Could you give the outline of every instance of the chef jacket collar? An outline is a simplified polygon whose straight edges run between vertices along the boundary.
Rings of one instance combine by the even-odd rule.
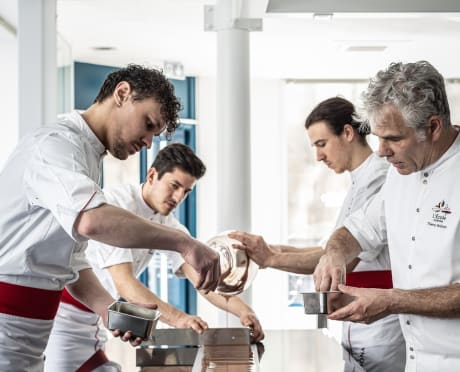
[[[371,162],[371,158],[374,156],[376,156],[373,152],[371,155],[367,157],[365,161],[362,163],[356,168],[350,172],[350,174],[352,182],[354,182],[359,179],[365,172],[365,170]]]
[[[107,154],[107,151],[105,147],[92,130],[88,124],[83,118],[79,112],[75,110],[70,113],[70,116],[78,126],[79,128],[84,134],[97,153],[102,156]]]
[[[425,177],[425,173],[428,173],[428,175],[431,175],[437,168],[442,167],[445,162],[460,151],[460,136],[458,133],[455,140],[452,144],[444,154],[436,161],[420,171],[419,170],[420,177]]]
[[[142,188],[144,184],[140,184],[138,188],[138,196],[141,202],[140,203],[141,212],[143,216],[150,216],[154,217],[155,216],[159,216],[164,217],[152,209],[145,201],[142,195]]]

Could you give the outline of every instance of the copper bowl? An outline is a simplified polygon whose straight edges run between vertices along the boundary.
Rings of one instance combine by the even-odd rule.
[[[207,243],[209,247],[216,251],[220,255],[221,275],[216,292],[225,296],[231,296],[239,294],[249,287],[254,279],[258,270],[258,265],[252,260],[249,257],[245,251],[233,247],[233,244],[240,245],[239,241],[228,237],[229,230],[219,234],[210,239]]]

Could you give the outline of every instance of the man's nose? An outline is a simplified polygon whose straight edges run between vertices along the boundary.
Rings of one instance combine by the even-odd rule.
[[[150,136],[148,135],[142,139],[142,141],[147,148],[150,149],[153,141],[153,136]]]
[[[323,152],[322,151],[322,150],[317,148],[316,151],[316,160],[319,161],[325,160],[324,159],[325,157]]]
[[[387,141],[379,139],[378,155],[381,157],[386,157],[391,155],[392,153],[390,148],[388,145]]]
[[[174,192],[173,197],[174,201],[178,204],[185,198],[186,194],[184,190],[180,189],[179,189]]]

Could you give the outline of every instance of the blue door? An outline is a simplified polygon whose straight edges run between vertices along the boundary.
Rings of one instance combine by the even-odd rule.
[[[154,290],[156,294],[176,307],[190,314],[196,314],[196,292],[192,285],[185,279],[176,278],[168,269],[167,263],[158,254],[154,259],[158,260],[158,270],[153,273],[147,270],[140,276],[140,280]],[[74,62],[74,85],[75,109],[84,110],[92,104],[102,83],[108,74],[118,69],[118,67]],[[184,80],[171,80],[175,88],[175,92],[181,102],[183,109],[180,114],[181,120],[195,120],[195,78],[189,76]],[[194,190],[175,212],[178,219],[190,232],[192,236],[196,237],[196,191]],[[147,170],[153,158],[162,146],[167,144],[166,138],[156,138],[150,152],[143,148],[139,157],[139,169],[140,183],[145,180]],[[195,150],[195,125],[182,123],[174,134],[171,142],[181,142]],[[129,182],[137,182],[136,179]]]
[[[165,259],[159,254],[155,254],[153,258],[154,263],[141,274],[140,279],[143,283],[147,285],[161,298],[177,308],[189,314],[196,315],[197,303],[196,294],[196,290],[187,279],[176,277]],[[196,187],[179,206],[174,213],[176,217],[189,231],[192,236],[196,237]],[[170,143],[178,142],[183,143],[195,150],[195,126],[188,124],[181,124],[174,134]],[[148,150],[143,149],[141,153],[140,162],[140,174],[141,182],[145,179],[147,170],[150,165]],[[151,150],[152,160],[160,149],[168,144],[168,142],[164,136],[155,137]]]

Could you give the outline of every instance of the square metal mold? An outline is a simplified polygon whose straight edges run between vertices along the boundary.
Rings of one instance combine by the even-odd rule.
[[[131,331],[134,336],[146,339],[150,338],[161,314],[160,312],[154,309],[150,309],[126,302],[116,301],[109,306],[108,311],[108,328],[111,330],[119,329],[123,332]]]

